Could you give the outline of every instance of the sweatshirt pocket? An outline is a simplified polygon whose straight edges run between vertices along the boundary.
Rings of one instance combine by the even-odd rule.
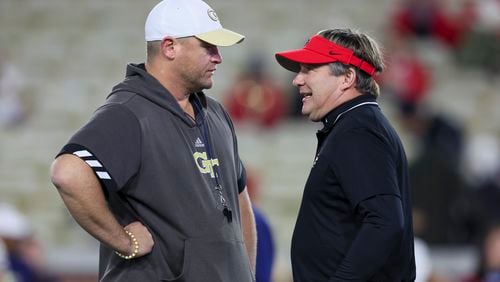
[[[181,270],[177,273],[172,270],[164,256],[159,249],[155,254],[156,258],[156,268],[159,280],[164,281],[170,281],[174,282],[181,281],[185,281],[183,278],[187,269],[189,269],[189,258],[191,251],[191,247],[188,239],[184,243],[182,265]]]
[[[161,279],[162,281],[181,282],[232,282],[236,281],[241,282],[250,282],[253,280],[244,243],[241,241],[233,241],[211,240],[196,238],[190,238],[185,241],[184,252],[184,260],[181,273],[176,278],[167,278]]]

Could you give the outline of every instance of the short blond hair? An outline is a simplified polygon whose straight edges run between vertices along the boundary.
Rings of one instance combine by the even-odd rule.
[[[159,40],[155,41],[148,41],[146,44],[146,48],[147,62],[150,62],[159,54],[161,45],[161,41]]]

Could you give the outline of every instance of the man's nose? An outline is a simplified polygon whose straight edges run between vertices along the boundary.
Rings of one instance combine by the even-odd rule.
[[[222,61],[222,57],[217,47],[215,46],[210,50],[212,62],[217,63],[215,64],[220,64]]]
[[[292,84],[295,86],[299,86],[303,85],[303,79],[300,73],[297,73],[297,74],[292,81]]]

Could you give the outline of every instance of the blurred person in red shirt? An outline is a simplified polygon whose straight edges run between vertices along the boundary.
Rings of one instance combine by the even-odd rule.
[[[469,31],[463,38],[459,47],[456,51],[456,58],[459,65],[467,69],[475,68],[484,71],[488,78],[496,79],[496,75],[500,73],[500,0],[469,0],[467,5],[472,15],[469,20],[473,22]]]
[[[432,74],[427,66],[418,55],[410,41],[393,34],[390,38],[388,43],[389,49],[385,71],[377,79],[384,91],[398,101],[403,101],[406,103],[418,103],[424,99],[428,93],[432,80]]]
[[[473,21],[472,17],[473,13],[469,5],[464,5],[462,9],[455,15],[448,14],[445,9],[442,1],[428,0],[401,0],[398,4],[391,18],[391,23],[394,30],[400,35],[404,37],[416,36],[415,37],[436,39],[451,47],[455,47],[459,44],[461,39],[470,27]]]
[[[250,120],[265,128],[269,128],[275,126],[284,116],[286,112],[286,105],[282,89],[266,71],[263,58],[259,55],[251,55],[248,60],[245,69],[239,74],[234,82],[226,92],[225,99],[225,105],[234,122],[240,122],[244,120]]]

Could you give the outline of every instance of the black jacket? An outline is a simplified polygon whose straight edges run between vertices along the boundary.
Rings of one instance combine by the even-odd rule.
[[[379,108],[374,97],[362,95],[337,107],[323,119],[324,128],[317,133],[318,141],[317,155],[307,181],[292,241],[292,261],[294,282],[329,281],[411,281],[415,280],[412,221],[407,162],[403,147],[397,134]]]

